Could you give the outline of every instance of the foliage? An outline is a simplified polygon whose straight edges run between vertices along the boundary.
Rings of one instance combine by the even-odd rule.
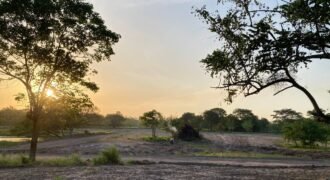
[[[325,0],[302,0],[274,2],[275,3],[258,0],[218,0],[219,10],[214,13],[208,11],[205,6],[195,11],[197,15],[203,19],[209,26],[209,30],[217,35],[221,43],[220,47],[201,61],[212,77],[220,78],[220,84],[218,88],[225,89],[228,93],[227,101],[231,102],[237,94],[242,93],[246,96],[254,95],[267,88],[275,86],[278,90],[275,95],[280,93],[290,88],[295,88],[305,94],[308,98],[313,106],[319,121],[330,121],[321,110],[316,100],[308,90],[298,83],[295,77],[299,69],[308,67],[310,63],[318,59],[330,59],[330,27],[330,2]]]
[[[102,127],[106,125],[106,123],[104,119],[104,116],[98,113],[94,112],[88,112],[90,113],[86,113],[82,115],[82,117],[86,123],[85,125],[89,127],[100,126]]]
[[[309,145],[307,146],[314,146],[317,142],[326,144],[330,137],[330,133],[329,128],[326,124],[320,123],[314,120],[308,119],[303,119],[301,120],[289,123],[286,124],[283,129],[283,134],[285,139],[289,141],[292,141],[297,145],[299,141],[303,146]]]
[[[171,138],[172,137],[160,136],[155,137],[149,136],[141,138],[145,141],[152,142],[169,142]]]
[[[114,147],[107,149],[103,151],[96,157],[93,160],[94,165],[99,165],[116,164],[121,164],[121,161],[119,151]]]
[[[185,124],[187,125],[185,125],[180,129],[179,130],[178,134],[178,138],[185,141],[191,141],[201,139],[201,136],[198,131],[193,128],[192,126]]]
[[[167,121],[170,122],[170,125],[175,127],[176,129],[180,129],[185,125],[187,124],[192,126],[193,127],[197,130],[199,131],[203,128],[204,124],[203,124],[204,122],[203,117],[199,115],[195,115],[194,113],[189,112],[184,112],[180,118],[171,118]]]
[[[117,128],[122,126],[124,121],[125,121],[125,117],[119,112],[115,113],[117,114],[108,114],[105,118],[106,122],[107,120],[109,124],[112,128]]]
[[[208,110],[203,113],[204,125],[205,127],[211,131],[213,131],[217,129],[220,130],[224,130],[223,124],[224,126],[224,120],[226,115],[226,111],[224,109],[220,108],[214,108],[209,110]]]
[[[273,115],[272,116],[274,121],[272,127],[272,131],[275,132],[281,132],[281,131],[286,124],[292,122],[297,121],[303,119],[303,117],[301,113],[291,109],[282,109],[280,110],[275,110]]]
[[[0,2],[0,80],[17,80],[25,87],[29,108],[28,118],[32,121],[32,136],[30,154],[30,159],[35,160],[35,156],[39,133],[39,124],[46,100],[48,99],[47,92],[51,90],[55,92],[57,97],[68,94],[73,95],[86,89],[97,91],[98,87],[95,83],[86,78],[91,74],[97,73],[89,66],[93,63],[109,60],[110,56],[114,54],[112,46],[119,41],[120,36],[108,29],[99,14],[93,11],[93,6],[81,0],[6,0]],[[25,99],[20,96],[17,100]]]
[[[152,129],[152,136],[155,137],[156,135],[156,128],[160,125],[161,121],[162,119],[163,121],[163,118],[161,114],[162,113],[157,112],[156,110],[152,110],[152,111],[147,112],[143,114],[144,115],[140,117],[140,119],[142,122],[144,126],[149,127]]]
[[[12,107],[8,107],[0,110],[0,126],[12,126],[10,127],[17,125],[19,123],[20,123],[26,119],[26,110],[19,110]]]

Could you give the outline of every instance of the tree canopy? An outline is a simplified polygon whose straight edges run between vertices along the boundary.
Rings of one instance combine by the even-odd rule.
[[[216,33],[221,43],[220,47],[201,61],[205,66],[207,71],[214,77],[220,78],[220,84],[219,88],[225,89],[228,93],[227,101],[231,102],[236,94],[242,93],[246,96],[256,94],[268,87],[275,86],[278,90],[275,95],[284,91],[290,88],[295,88],[301,91],[309,98],[320,121],[325,121],[330,122],[329,118],[321,110],[317,102],[310,92],[298,82],[295,77],[299,69],[307,67],[312,62],[316,60],[330,60],[330,1],[326,0],[300,0],[284,1],[271,3],[258,0],[218,0],[220,10],[213,13],[208,11],[205,6],[195,11],[209,26],[210,31]]]

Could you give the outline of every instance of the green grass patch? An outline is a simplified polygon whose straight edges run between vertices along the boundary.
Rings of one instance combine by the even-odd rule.
[[[122,163],[119,152],[115,147],[113,147],[108,149],[107,149],[101,152],[97,157],[93,158],[93,164],[95,165],[99,165],[116,164],[122,164]]]
[[[147,137],[142,137],[142,140],[150,142],[166,142],[170,141],[171,137],[161,136],[151,137],[153,136],[145,136]]]
[[[3,148],[15,146],[22,143],[23,142],[19,142],[5,141],[0,141],[0,148]]]
[[[279,144],[279,146],[292,150],[306,152],[330,152],[330,148],[329,146],[321,145],[309,146],[296,145],[292,143],[283,143]]]
[[[27,157],[23,155],[9,155],[1,154],[0,157],[0,167],[20,167],[30,165],[31,163],[28,157]]]
[[[65,157],[61,157],[48,159],[42,159],[35,162],[37,165],[44,166],[56,166],[60,167],[73,166],[79,166],[86,165],[86,163],[79,155],[75,154]]]
[[[207,152],[200,152],[193,154],[196,156],[202,156],[215,157],[232,158],[287,158],[291,156],[287,156],[279,154],[269,154],[265,153],[247,152],[233,151],[215,152],[209,152],[205,151]]]

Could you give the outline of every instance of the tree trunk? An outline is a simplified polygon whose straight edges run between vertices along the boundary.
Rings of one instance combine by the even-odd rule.
[[[315,99],[309,91],[295,82],[293,82],[293,86],[299,89],[300,90],[308,97],[312,104],[315,112],[315,116],[316,116],[318,121],[329,123],[330,123],[330,121],[329,117],[328,117],[323,113],[321,109],[317,103]]]
[[[33,115],[32,116],[32,121],[33,125],[32,130],[32,134],[30,146],[30,150],[29,157],[31,161],[35,161],[36,160],[37,146],[38,141],[39,133],[38,117]]]
[[[293,86],[300,90],[308,97],[312,104],[315,112],[315,116],[318,116],[317,121],[323,122],[330,123],[330,117],[326,116],[322,111],[318,104],[317,103],[315,99],[309,91],[295,81],[295,79],[293,78],[288,70],[285,70],[285,71],[287,75],[290,79]]]
[[[156,128],[154,127],[152,127],[152,137],[155,138],[156,136]]]

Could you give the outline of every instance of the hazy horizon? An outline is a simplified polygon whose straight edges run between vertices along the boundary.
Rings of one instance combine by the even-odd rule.
[[[222,99],[226,96],[226,92],[210,88],[218,85],[218,80],[210,77],[199,62],[203,58],[217,48],[218,43],[215,35],[208,31],[207,25],[192,13],[192,7],[200,7],[205,4],[210,8],[214,8],[217,0],[169,0],[165,1],[159,0],[110,0],[89,0],[100,14],[110,29],[122,35],[119,43],[114,46],[116,55],[112,56],[112,61],[94,65],[99,73],[91,78],[100,86],[100,92],[90,95],[102,114],[113,113],[119,111],[127,116],[138,117],[147,111],[155,109],[167,116],[179,116],[185,112],[201,113],[205,110],[217,107],[224,108],[230,114],[233,109],[240,108],[251,109],[257,116],[269,118],[273,111],[285,108],[291,108],[305,114],[307,110],[311,110],[312,106],[307,97],[297,90],[291,89],[274,97],[275,89],[270,88],[257,95],[246,98],[241,96],[235,99],[233,103],[229,105]],[[322,109],[329,110],[330,106],[330,94],[327,92],[330,88],[327,80],[330,79],[329,67],[330,62],[320,60],[311,64],[307,70],[302,69],[297,76],[298,81],[312,93]],[[17,81],[0,82],[0,108],[11,106],[20,108],[23,106],[14,101],[14,95],[24,90]]]

